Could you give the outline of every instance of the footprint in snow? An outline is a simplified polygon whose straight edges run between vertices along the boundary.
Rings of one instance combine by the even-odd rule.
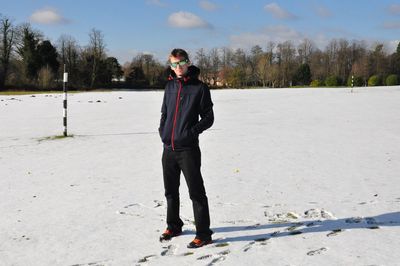
[[[212,254],[206,254],[208,255],[204,255],[197,258],[197,260],[204,260],[212,257]]]
[[[373,229],[379,229],[378,223],[374,218],[370,217],[363,218],[361,217],[353,217],[345,220],[345,223],[352,224],[357,223],[361,223],[365,221],[365,223],[369,226],[366,228]]]
[[[350,218],[347,218],[345,221],[345,223],[353,224],[354,223],[359,223],[363,220],[362,219],[361,217],[354,217]]]
[[[316,250],[310,251],[306,254],[309,256],[312,256],[320,254],[323,252],[327,251],[327,248],[323,247],[321,248]]]
[[[142,258],[143,259],[138,260],[138,263],[144,263],[150,261],[148,260],[156,257],[156,255],[148,255]]]
[[[318,218],[331,219],[335,219],[335,216],[330,212],[323,209],[322,210],[312,208],[314,209],[310,209],[304,212],[304,218]]]
[[[372,225],[373,224],[377,224],[377,222],[374,218],[370,217],[366,217],[365,220],[367,223],[368,224]]]
[[[277,236],[282,232],[278,231],[275,231],[270,234],[271,237],[276,237]]]
[[[267,245],[267,241],[271,238],[265,237],[263,238],[258,238],[253,241],[252,241],[247,244],[242,248],[243,252],[246,252],[251,249],[254,245],[259,244],[257,245],[262,246]]]
[[[335,236],[339,233],[344,231],[344,229],[336,229],[332,230],[333,231],[329,233],[328,232],[327,237]]]
[[[167,256],[174,255],[177,248],[177,247],[173,245],[170,245],[166,247],[163,247],[165,250],[162,251],[160,255],[163,256]]]
[[[297,230],[289,232],[289,235],[297,235],[302,234],[302,232]]]
[[[70,266],[99,266],[106,265],[104,264],[108,261],[100,261],[96,262],[93,262],[81,264],[76,264]]]
[[[213,246],[215,247],[225,247],[229,245],[229,243],[227,242],[220,242],[222,243],[218,243]]]
[[[154,208],[156,208],[162,206],[163,206],[163,202],[158,200],[153,200],[153,201],[155,204]]]
[[[211,266],[216,264],[217,263],[226,259],[226,257],[230,252],[230,250],[227,250],[217,253],[217,257],[212,260],[208,265],[207,263],[207,266]]]
[[[304,223],[295,223],[294,225],[288,228],[287,227],[287,231],[291,232],[296,230],[298,228],[304,225]]]
[[[139,204],[135,203],[131,204],[130,204],[123,207],[123,208],[127,208],[135,206],[139,206]]]
[[[250,226],[245,227],[245,229],[255,229],[261,225],[262,224],[258,223]]]
[[[252,248],[252,246],[257,242],[254,241],[252,241],[250,242],[243,247],[243,252],[246,252]]]

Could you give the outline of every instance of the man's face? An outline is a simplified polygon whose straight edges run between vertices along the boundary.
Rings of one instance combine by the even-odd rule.
[[[171,68],[175,73],[178,78],[179,76],[179,78],[184,76],[188,70],[189,65],[189,61],[182,57],[170,57],[170,64]]]

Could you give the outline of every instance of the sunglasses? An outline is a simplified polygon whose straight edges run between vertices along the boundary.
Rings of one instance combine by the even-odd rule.
[[[179,66],[183,66],[186,65],[189,61],[186,59],[176,62],[170,63],[170,66],[173,68],[177,68],[178,64]]]

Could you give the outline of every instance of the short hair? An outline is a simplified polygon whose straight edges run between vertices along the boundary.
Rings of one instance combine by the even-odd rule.
[[[183,57],[184,59],[189,60],[189,58],[188,54],[185,50],[178,48],[176,48],[171,51],[170,57]]]

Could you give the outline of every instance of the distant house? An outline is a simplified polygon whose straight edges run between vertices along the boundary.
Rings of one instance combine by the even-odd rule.
[[[112,78],[112,82],[116,82],[114,83],[121,82],[125,82],[126,80],[124,76],[123,76],[119,78],[114,77]]]

